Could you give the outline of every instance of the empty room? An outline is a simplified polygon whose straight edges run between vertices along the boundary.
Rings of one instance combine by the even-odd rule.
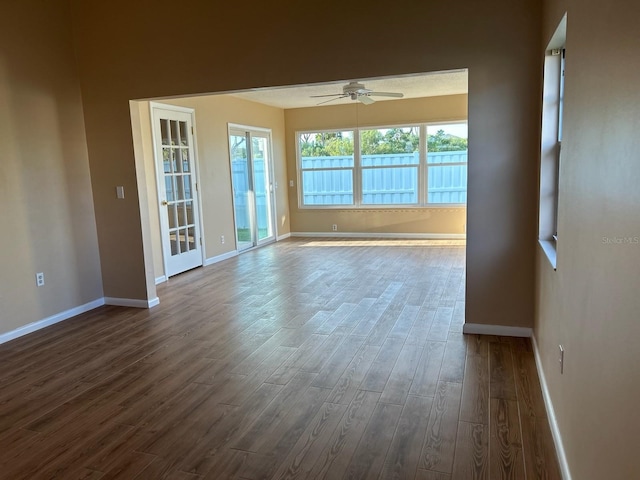
[[[560,0],[425,2],[250,2],[246,4],[56,0],[4,1],[0,27],[1,220],[0,317],[0,478],[251,479],[317,478],[498,479],[503,478],[636,479],[638,363],[640,252],[638,125],[640,68],[635,61],[640,41],[635,23],[640,7],[629,0],[607,2]]]

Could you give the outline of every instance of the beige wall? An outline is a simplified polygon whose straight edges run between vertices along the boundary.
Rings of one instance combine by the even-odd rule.
[[[124,1],[73,0],[77,52],[81,77],[98,233],[100,238],[105,294],[145,299],[150,293],[143,249],[151,250],[151,241],[144,241],[145,218],[133,196],[123,212],[111,199],[115,184],[135,187],[136,175],[128,100],[284,85],[463,68],[469,68],[469,142],[471,162],[469,168],[467,238],[467,322],[531,327],[533,318],[536,217],[536,162],[538,146],[541,60],[537,50],[540,43],[540,5],[534,0],[515,2],[508,0],[460,0],[454,8],[443,2],[399,1],[390,10],[387,4],[357,1],[349,7],[359,12],[357,23],[351,15],[336,15],[345,5],[335,0],[316,2],[248,2],[240,23],[236,4],[198,0],[179,10],[181,23],[188,26],[188,35],[174,35],[171,42],[161,42],[158,34],[176,3]],[[166,67],[169,60],[176,63],[175,69]]]
[[[20,1],[3,3],[0,26],[0,169],[0,334],[103,297],[101,275],[79,84],[74,60],[67,2]],[[45,286],[37,288],[35,282],[36,271],[45,273]]]
[[[543,46],[547,43],[565,11],[567,15],[565,113],[560,178],[557,271],[553,271],[541,249],[537,253],[537,283],[535,333],[545,374],[572,476],[575,480],[625,479],[638,478],[639,421],[640,376],[638,372],[640,327],[640,245],[636,242],[640,234],[640,134],[640,64],[637,60],[640,44],[637,20],[640,16],[640,4],[634,0],[614,0],[607,2],[591,0],[547,0],[545,6]],[[566,349],[564,375],[560,374],[558,363],[558,343]],[[603,238],[631,238],[631,243],[606,243]]]
[[[272,133],[272,142],[274,178],[279,187],[275,188],[277,231],[279,236],[289,233],[289,210],[286,187],[285,134],[283,110],[227,95],[212,95],[158,100],[158,103],[193,108],[195,113],[196,138],[199,170],[202,222],[204,229],[205,260],[236,250],[233,206],[227,129],[228,123],[270,129]],[[153,255],[154,277],[164,276],[164,270],[160,232],[156,176],[151,135],[149,101],[135,102],[140,121],[136,128],[140,133],[145,169]],[[225,244],[220,243],[221,235],[225,235]]]
[[[307,130],[375,126],[432,122],[458,121],[467,119],[467,95],[453,95],[449,96],[377,102],[367,106],[356,103],[344,105],[291,109],[285,111],[289,179],[294,180],[294,187],[289,187],[289,202],[291,210],[291,223],[293,232],[332,232],[332,224],[337,224],[340,232],[414,233],[465,234],[466,207],[442,207],[411,209],[389,209],[361,210],[335,209],[327,210],[298,208],[298,184],[296,170],[295,132]]]

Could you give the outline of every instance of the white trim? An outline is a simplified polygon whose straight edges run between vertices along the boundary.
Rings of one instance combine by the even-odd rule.
[[[151,109],[156,108],[166,110],[170,110],[183,113],[191,114],[195,112],[195,109],[190,107],[185,107],[172,104],[163,103],[154,101],[149,101],[149,105]],[[171,101],[170,99],[166,99],[167,101]]]
[[[234,250],[217,256],[205,259],[204,264],[204,266],[208,266],[234,257],[238,256],[238,251]]]
[[[519,337],[523,337],[527,338],[532,337],[532,329],[525,327],[519,327],[496,325],[477,324],[471,323],[465,323],[463,326],[463,333],[468,334],[493,335],[500,336]]]
[[[557,269],[557,259],[556,242],[549,240],[539,240],[539,244],[544,252],[555,272]]]
[[[287,233],[276,237],[276,241],[281,241],[289,238],[293,235],[291,233]]]
[[[155,280],[155,284],[157,285],[163,283],[167,281],[167,279],[166,275],[161,275],[163,276],[156,277]]]
[[[466,234],[452,234],[430,233],[373,233],[369,232],[365,233],[349,232],[291,232],[290,237],[303,237],[336,238],[376,238],[399,239],[440,239],[445,240],[462,239],[462,240],[466,239]]]
[[[571,480],[572,478],[567,460],[563,442],[559,427],[557,421],[549,390],[544,373],[541,359],[535,336],[531,337],[533,348],[536,366],[540,382],[549,425],[551,430],[558,459],[561,471],[562,478],[565,480]]]
[[[228,127],[228,131],[230,129],[244,130],[247,131],[251,131],[251,130],[262,133],[266,133],[271,134],[272,130],[273,129],[263,127],[251,126],[229,122],[227,123]]]
[[[138,308],[143,308],[145,309],[154,307],[160,303],[158,297],[148,300],[133,299],[112,297],[105,297],[103,302],[107,305],[120,306]]]
[[[4,343],[41,329],[76,316],[106,304],[104,298],[100,298],[93,301],[77,307],[72,308],[38,321],[30,323],[8,332],[0,334],[0,344]]]

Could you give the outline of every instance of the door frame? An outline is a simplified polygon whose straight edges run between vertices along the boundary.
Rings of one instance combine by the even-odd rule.
[[[201,267],[205,264],[206,257],[205,252],[205,241],[202,210],[202,202],[200,184],[200,176],[199,159],[197,143],[197,131],[195,109],[193,108],[185,107],[158,102],[150,101],[149,104],[152,145],[152,152],[156,177],[156,202],[161,239],[164,276],[167,282],[169,281],[168,264],[166,256],[167,248],[167,239],[163,233],[163,227],[161,197],[161,193],[164,188],[164,172],[160,170],[156,153],[157,137],[154,122],[154,109],[166,110],[189,114],[191,118],[191,125],[193,129],[192,136],[193,158],[192,163],[194,183],[194,198],[197,202],[196,223],[199,229],[199,238],[201,254]]]
[[[278,241],[278,231],[276,194],[277,185],[275,180],[275,176],[273,150],[273,140],[272,129],[228,122],[227,127],[228,158],[230,171],[230,178],[232,197],[232,202],[236,248],[236,252],[241,253],[266,244],[273,243]],[[249,133],[253,132],[261,134],[266,134],[269,144],[269,160],[268,172],[271,179],[269,193],[271,198],[272,210],[272,215],[270,219],[273,230],[273,239],[263,241],[259,241],[256,234],[255,245],[242,250],[238,250],[237,233],[237,224],[235,198],[233,179],[233,167],[232,163],[230,137],[233,130],[241,130]],[[252,207],[255,212],[255,194]]]

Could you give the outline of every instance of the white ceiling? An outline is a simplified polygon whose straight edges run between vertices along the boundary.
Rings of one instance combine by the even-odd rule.
[[[342,93],[342,86],[352,80],[364,83],[366,88],[374,91],[387,92],[399,92],[404,94],[404,98],[411,98],[428,97],[467,93],[468,87],[468,71],[464,70],[451,71],[396,77],[389,77],[373,79],[356,79],[312,85],[251,90],[232,94],[233,96],[268,105],[285,109],[308,107],[312,107],[329,98],[310,98],[311,95],[324,95]],[[349,98],[335,100],[325,105],[333,105],[352,102]],[[374,97],[376,101],[398,100],[396,98]]]

